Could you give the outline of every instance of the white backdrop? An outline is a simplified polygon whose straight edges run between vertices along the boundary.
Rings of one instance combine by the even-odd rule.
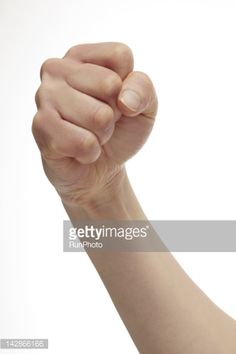
[[[144,71],[149,74],[156,86],[160,103],[157,123],[150,139],[143,150],[127,164],[130,178],[147,215],[151,219],[236,219],[236,179],[235,157],[236,147],[236,107],[235,103],[236,85],[236,52],[235,47],[236,19],[236,2],[227,0],[162,0],[118,0],[83,1],[79,0],[0,0],[0,101],[1,187],[0,286],[0,338],[49,338],[49,353],[81,353],[85,354],[96,353],[137,353],[100,280],[85,254],[62,253],[62,222],[66,215],[55,192],[44,176],[41,166],[39,153],[31,135],[31,121],[35,112],[34,95],[39,83],[39,71],[41,63],[49,57],[60,57],[73,45],[86,42],[113,41],[125,42],[133,49],[135,60],[135,69]],[[221,307],[236,319],[236,288],[235,281],[236,255],[232,253],[205,254],[201,253],[177,253],[176,257],[199,286]]]

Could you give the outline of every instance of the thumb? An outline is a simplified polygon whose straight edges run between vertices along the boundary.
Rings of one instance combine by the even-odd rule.
[[[155,89],[151,80],[147,75],[143,73],[138,71],[134,71],[129,74],[124,81],[119,95],[117,103],[118,107],[122,114],[129,117],[136,116],[142,114],[150,118],[154,119],[157,113],[157,108],[158,104]]]

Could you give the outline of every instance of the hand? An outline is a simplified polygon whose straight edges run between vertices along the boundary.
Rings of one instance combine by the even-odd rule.
[[[41,153],[45,173],[60,195],[64,203],[82,206],[99,197],[107,195],[121,183],[124,172],[124,163],[136,153],[143,145],[151,132],[157,110],[157,98],[152,82],[146,74],[133,71],[133,58],[131,50],[126,45],[119,43],[100,43],[79,45],[71,48],[62,59],[47,59],[41,67],[41,84],[36,94],[36,102],[38,110],[33,120],[32,131]]]

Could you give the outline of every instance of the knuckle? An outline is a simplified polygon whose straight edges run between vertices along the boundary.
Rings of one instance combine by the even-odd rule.
[[[82,45],[73,45],[75,46],[70,47],[66,53],[64,57],[73,57],[77,54],[78,50],[78,48]]]
[[[114,117],[114,113],[112,109],[112,108],[107,105],[105,105],[98,108],[94,115],[93,123],[97,130],[105,130],[110,128],[113,123]]]
[[[34,117],[33,120],[31,129],[32,129],[33,136],[34,136],[36,140],[40,137],[42,136],[42,134],[45,130],[45,121],[46,120],[42,119],[42,114],[41,116],[40,112],[37,112]]]
[[[50,119],[55,113],[56,118],[56,113],[52,111],[48,112],[45,109],[44,111],[40,110],[35,115],[33,119],[32,126],[32,132],[41,154],[44,159],[54,159],[63,156],[64,145],[68,145],[66,140],[58,139],[57,135],[51,133],[53,132],[49,129],[50,123]]]
[[[115,47],[114,48],[114,55],[119,61],[123,63],[127,66],[127,64],[130,68],[131,71],[133,67],[133,55],[132,51],[129,46],[123,43],[116,43]]]
[[[46,143],[41,150],[41,154],[45,157],[44,158],[50,159],[54,159],[60,157],[67,157],[74,156],[73,154],[74,146],[75,146],[71,141],[66,139],[64,141],[55,135],[48,138]]]
[[[51,95],[51,92],[52,88],[44,83],[42,83],[37,90],[35,94],[35,101],[37,108],[41,107],[42,103],[47,101]]]
[[[39,87],[36,92],[34,97],[35,99],[36,106],[39,107],[41,99],[41,91],[40,87]]]
[[[49,73],[48,74],[52,73],[55,67],[58,63],[58,61],[61,59],[55,58],[48,58],[50,59],[46,59],[41,66],[40,71],[40,76],[41,80],[42,80],[45,73]]]
[[[33,119],[31,127],[32,135],[33,133],[34,139],[37,135],[38,129],[38,122],[39,118],[38,117],[38,113],[36,113]]]
[[[32,124],[32,133],[40,151],[42,155],[42,156],[47,155],[48,155],[48,141],[46,144],[45,135],[45,126],[44,121],[41,116],[37,113],[34,118]]]
[[[37,107],[39,107],[42,101],[44,95],[43,94],[43,90],[41,85],[40,85],[35,94],[35,102]]]
[[[32,133],[39,148],[41,152],[45,150],[48,150],[48,145],[51,145],[47,142],[49,141],[48,126],[48,121],[47,116],[44,112],[44,114],[40,111],[38,111],[34,117],[33,119],[32,126]]]
[[[97,139],[94,134],[87,134],[85,139],[85,137],[84,137],[81,139],[79,147],[81,153],[84,154],[92,154],[97,151],[98,147],[98,143]]]
[[[64,146],[62,142],[52,137],[47,137],[47,138],[41,146],[40,150],[41,152],[42,157],[45,159],[51,160],[65,156],[69,156],[69,153],[68,155],[65,153],[66,149],[64,149]]]
[[[40,146],[43,145],[48,134],[47,135],[48,125],[48,117],[46,113],[47,112],[38,111],[34,116],[31,128],[33,135],[36,141]]]
[[[122,86],[122,82],[120,77],[117,74],[113,73],[108,75],[107,76],[101,83],[101,90],[103,94],[110,97],[118,94]]]

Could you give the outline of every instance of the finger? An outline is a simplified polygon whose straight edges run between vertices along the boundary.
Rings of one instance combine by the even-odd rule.
[[[89,95],[108,102],[117,95],[120,91],[122,85],[122,81],[118,74],[111,70],[100,66],[88,63],[82,64],[71,60],[52,58],[47,60],[42,64],[40,72],[42,80],[45,74],[47,74],[55,78],[59,78],[63,79],[73,88]]]
[[[116,42],[107,42],[103,43],[85,44],[74,46],[65,54],[64,58],[70,58],[75,60],[79,62],[95,64],[101,66],[106,67],[114,71],[120,76],[122,80],[133,70],[133,57],[131,49],[126,45],[122,43]]]
[[[101,147],[95,135],[89,131],[81,127],[79,127],[67,121],[61,119],[58,113],[54,110],[43,111],[38,111],[33,120],[32,131],[42,155],[46,159],[60,159],[66,157],[70,157],[74,158],[83,164],[89,164],[97,160],[101,152]]]
[[[120,113],[116,105],[117,96],[121,89],[122,85],[122,81],[118,74],[111,70],[97,65],[87,63],[83,64],[67,59],[62,59],[52,58],[47,60],[41,65],[40,75],[44,87],[49,85],[44,85],[44,78],[48,78],[48,76],[67,82],[69,86],[90,96],[92,96],[109,104],[112,108],[114,112],[116,122],[120,117]],[[35,98],[38,108],[40,104],[40,97],[44,96],[42,85],[37,92]]]
[[[155,118],[157,112],[157,108],[158,104],[155,89],[152,82],[149,77],[145,74],[141,72],[136,71],[129,74],[127,78],[124,80],[122,88],[117,101],[118,106],[123,115],[130,117],[135,116],[141,114],[149,118]]]
[[[70,73],[68,72],[66,76],[66,80],[68,85],[79,91],[96,98],[109,104],[113,110],[114,114],[114,120],[117,121],[120,117],[120,112],[117,107],[116,103],[117,97],[121,89],[122,85],[122,81],[119,75],[113,71],[107,68],[102,67],[94,64],[84,63],[86,64],[79,65],[75,71]]]
[[[66,76],[66,80],[69,85],[75,89],[84,93],[90,96],[96,97],[100,100],[110,103],[116,98],[121,89],[122,85],[122,81],[118,74],[111,70],[97,65],[87,63],[87,64],[78,65],[77,69],[70,73],[68,72]]]
[[[73,89],[66,85],[61,86],[63,87],[58,87],[57,90],[53,92],[53,97],[51,100],[53,105],[59,113],[62,118],[76,125],[84,128],[91,131],[92,133],[96,134],[101,145],[105,144],[109,140],[112,135],[115,126],[114,113],[111,107],[105,103],[85,94]]]

